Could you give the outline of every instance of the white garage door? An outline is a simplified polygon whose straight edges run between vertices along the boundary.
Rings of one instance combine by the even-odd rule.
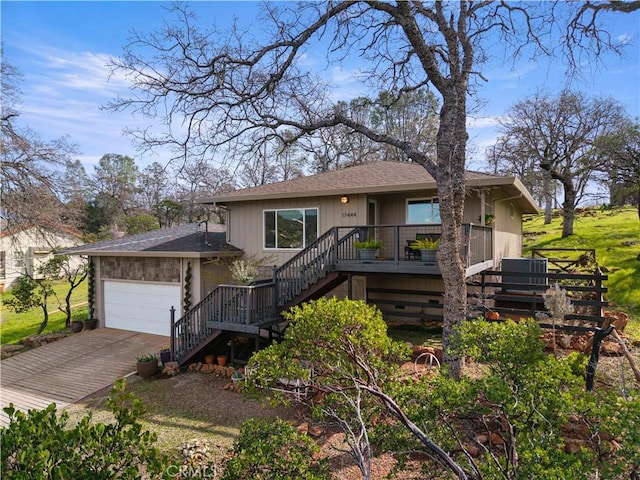
[[[170,337],[170,310],[172,306],[176,308],[176,320],[180,315],[180,286],[154,283],[138,283],[111,281],[104,281],[105,327],[162,335]]]

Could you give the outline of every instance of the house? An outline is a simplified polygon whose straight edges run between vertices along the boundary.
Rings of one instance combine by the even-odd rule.
[[[61,225],[49,224],[41,225],[26,225],[13,229],[5,230],[0,233],[0,292],[10,288],[20,276],[28,275],[36,279],[40,277],[39,267],[52,258],[54,249],[74,246],[82,243],[81,234],[73,229]]]
[[[171,323],[171,308],[175,309],[175,319],[183,315],[185,305],[195,305],[218,284],[230,282],[228,263],[233,259],[242,255],[242,251],[225,243],[224,225],[209,225],[201,223],[183,225],[105,241],[88,244],[65,250],[61,253],[72,255],[86,255],[93,264],[95,292],[94,297],[94,315],[98,320],[98,326],[169,336]]]
[[[200,199],[201,203],[226,209],[226,242],[242,251],[248,258],[265,259],[274,265],[273,275],[261,283],[248,286],[219,286],[206,297],[202,309],[195,308],[176,323],[173,333],[176,357],[183,361],[190,359],[208,342],[213,332],[236,332],[243,335],[277,334],[282,319],[280,313],[291,306],[326,294],[359,298],[378,305],[388,321],[422,322],[442,318],[442,295],[444,287],[438,263],[421,261],[409,245],[421,236],[440,237],[440,214],[435,180],[418,164],[383,161],[257,187],[249,188]],[[463,243],[460,247],[468,277],[499,265],[503,257],[520,257],[522,240],[522,214],[538,212],[532,196],[517,178],[467,171]],[[372,238],[382,243],[374,260],[364,260],[359,257],[354,242]],[[195,330],[197,326],[205,325],[201,337],[191,336],[187,341],[182,332]]]
[[[95,264],[96,314],[102,326],[171,335],[173,356],[183,364],[207,351],[214,342],[226,344],[237,335],[257,341],[262,337],[279,335],[283,326],[282,312],[293,305],[328,294],[366,300],[379,306],[388,321],[421,323],[442,318],[443,283],[437,262],[424,262],[409,245],[419,237],[439,238],[440,220],[436,183],[419,164],[392,162],[377,162],[203,198],[198,202],[226,209],[225,226],[187,225],[79,247],[65,252],[88,255]],[[498,265],[502,258],[521,256],[522,214],[538,212],[530,194],[517,178],[468,172],[464,219],[464,240],[460,247],[468,278]],[[248,285],[233,285],[228,267],[233,260],[242,258],[270,265],[262,277]],[[355,242],[374,238],[383,244],[371,261],[360,258]],[[192,309],[183,308],[188,292]],[[173,323],[168,313],[172,306],[176,311]]]

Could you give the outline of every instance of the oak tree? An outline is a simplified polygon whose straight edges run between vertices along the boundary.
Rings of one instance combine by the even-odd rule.
[[[127,109],[159,119],[167,127],[158,135],[143,130],[131,133],[148,148],[173,145],[183,158],[204,157],[227,148],[229,157],[244,151],[259,151],[263,143],[278,138],[291,143],[319,131],[340,128],[401,151],[406,158],[423,166],[437,183],[442,222],[439,264],[444,282],[444,330],[445,361],[454,377],[460,373],[461,359],[448,347],[452,328],[466,316],[465,266],[462,256],[462,226],[465,191],[467,101],[482,77],[481,66],[496,45],[504,45],[513,55],[530,54],[560,55],[564,45],[569,62],[576,62],[574,51],[595,52],[614,46],[610,37],[601,33],[600,14],[617,8],[599,3],[538,2],[534,3],[478,1],[445,2],[416,0],[391,2],[370,0],[349,2],[266,3],[260,19],[262,28],[244,29],[237,25],[229,31],[197,28],[193,11],[181,5],[175,6],[176,22],[168,22],[162,31],[149,34],[134,33],[122,56],[113,60],[113,68],[132,78],[134,95],[115,99],[109,106],[115,110]],[[359,121],[335,103],[335,87],[306,68],[305,56],[312,50],[326,52],[326,65],[334,65],[357,55],[363,87],[370,91],[387,91],[396,96],[428,87],[439,103],[435,156],[412,138],[385,132]],[[616,2],[619,11],[628,9],[624,2]],[[282,131],[293,133],[286,140]],[[171,128],[178,123],[186,128]]]

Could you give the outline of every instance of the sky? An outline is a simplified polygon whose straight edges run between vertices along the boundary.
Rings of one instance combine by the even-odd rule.
[[[80,159],[89,173],[103,154],[113,153],[131,156],[141,168],[155,161],[164,162],[170,157],[167,152],[141,154],[123,133],[125,127],[139,125],[141,121],[127,112],[115,113],[101,108],[114,97],[128,94],[127,80],[120,76],[109,76],[108,59],[121,55],[132,30],[148,33],[157,30],[170,17],[164,9],[168,3],[153,1],[134,2],[128,1],[99,2],[87,1],[61,2],[40,2],[1,0],[0,6],[3,59],[22,72],[20,115],[19,122],[37,132],[44,141],[66,136],[78,146]],[[486,79],[478,91],[480,106],[470,114],[468,124],[470,139],[469,168],[482,169],[485,148],[494,144],[498,134],[497,122],[511,105],[542,90],[556,95],[565,84],[563,65],[557,60],[534,62],[524,59],[514,64],[511,59],[495,58],[481,70]],[[628,42],[624,59],[609,55],[602,58],[602,66],[584,65],[583,78],[572,82],[571,87],[588,94],[612,96],[624,106],[631,117],[640,118],[640,11],[632,14],[611,16],[607,27],[613,38]],[[203,25],[212,24],[224,27],[236,18],[245,24],[258,22],[259,3],[251,1],[191,1],[191,5]],[[373,96],[378,92],[362,92],[357,82],[357,59],[348,59],[344,64],[334,65],[318,62],[323,68],[320,74],[340,84],[340,93],[347,101],[349,95],[368,94]]]

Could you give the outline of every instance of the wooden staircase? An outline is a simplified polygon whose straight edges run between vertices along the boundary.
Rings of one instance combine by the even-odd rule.
[[[171,325],[171,348],[173,359],[183,365],[191,361],[218,342],[226,341],[235,333],[257,335],[284,321],[280,313],[291,307],[306,301],[319,298],[346,280],[347,275],[334,271],[339,249],[350,248],[353,240],[357,235],[356,228],[338,239],[338,230],[334,228],[328,231],[276,270],[271,280],[257,282],[247,286],[229,285],[219,285],[200,302]]]

